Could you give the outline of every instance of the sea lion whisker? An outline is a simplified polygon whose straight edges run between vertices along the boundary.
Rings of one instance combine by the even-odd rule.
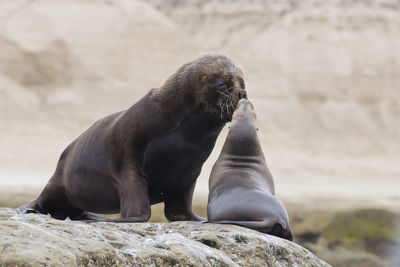
[[[231,98],[229,100],[229,106],[233,108],[234,108],[233,103],[234,100]]]
[[[222,92],[218,91],[218,93],[225,96],[225,97],[229,97],[229,94]]]
[[[222,100],[219,104],[220,114],[220,118],[223,119],[223,111],[222,102],[223,104]]]

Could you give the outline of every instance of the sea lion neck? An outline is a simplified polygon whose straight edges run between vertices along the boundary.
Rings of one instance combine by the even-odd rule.
[[[178,127],[180,127],[183,133],[189,136],[191,135],[196,136],[202,136],[208,138],[209,135],[218,135],[224,126],[225,126],[226,122],[219,119],[213,114],[204,112],[202,106],[199,106],[189,113]]]
[[[187,74],[188,71],[182,66],[177,72],[170,76],[164,84],[159,88],[154,90],[154,95],[157,95],[159,103],[164,106],[170,110],[182,110],[187,114],[195,108],[195,89],[190,80]]]
[[[254,123],[251,119],[244,117],[240,117],[233,120],[224,145],[221,154],[225,154],[235,156],[260,156],[264,157],[263,154],[259,139],[257,134],[257,130]]]

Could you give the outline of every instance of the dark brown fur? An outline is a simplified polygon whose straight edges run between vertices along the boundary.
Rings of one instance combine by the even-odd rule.
[[[37,199],[28,205],[19,208],[19,212],[37,212],[48,214],[55,218],[81,220],[128,222],[138,222],[147,221],[151,215],[150,205],[161,202],[165,202],[165,214],[168,220],[202,220],[192,212],[191,203],[196,181],[202,166],[213,148],[217,137],[225,123],[231,119],[233,108],[245,94],[242,71],[236,67],[227,57],[219,55],[206,55],[184,65],[176,72],[158,89],[154,89],[127,110],[113,114],[98,121],[68,146],[61,155],[55,173]],[[90,212],[101,213],[114,213],[121,212],[121,218],[113,220],[101,217]]]

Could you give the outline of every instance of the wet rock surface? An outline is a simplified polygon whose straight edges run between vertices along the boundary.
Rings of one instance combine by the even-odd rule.
[[[59,221],[44,215],[31,214],[25,215],[16,214],[15,209],[0,208],[0,266],[35,266],[42,265],[95,266],[196,266],[330,266],[306,249],[294,243],[289,241],[236,226],[211,224],[195,222],[149,223],[122,224],[108,223],[88,223],[72,221]]]

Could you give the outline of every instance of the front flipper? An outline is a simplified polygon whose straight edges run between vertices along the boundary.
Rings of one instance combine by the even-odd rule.
[[[192,210],[192,199],[196,181],[185,190],[170,198],[164,202],[165,204],[164,212],[166,217],[168,221],[205,221],[206,219],[202,217],[195,215]]]
[[[147,222],[150,218],[151,214],[151,210],[149,194],[148,186],[146,178],[141,172],[134,168],[127,169],[122,174],[119,186],[120,200],[120,205],[121,219],[112,219],[112,221],[117,222]]]
[[[146,178],[132,167],[130,169],[126,168],[121,174],[121,178],[119,181],[118,187],[120,198],[120,206],[121,218],[112,219],[88,212],[85,211],[78,215],[70,216],[70,220],[80,220],[88,223],[101,222],[129,223],[138,222],[147,222],[151,215],[150,201],[149,198],[147,182]]]

